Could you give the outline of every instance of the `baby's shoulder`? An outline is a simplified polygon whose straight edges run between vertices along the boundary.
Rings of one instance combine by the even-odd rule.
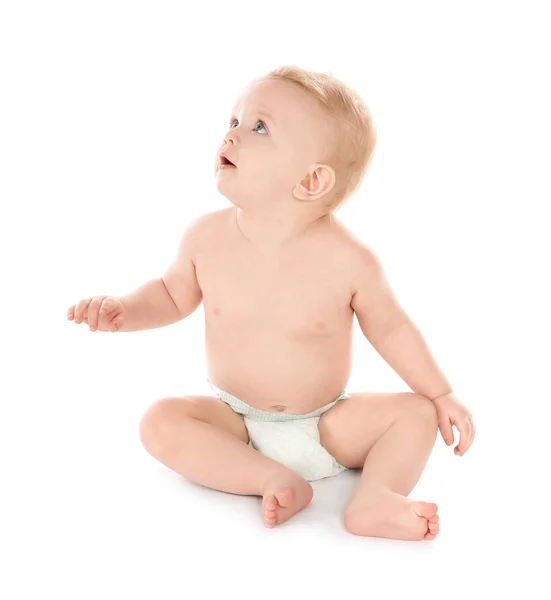
[[[327,244],[328,249],[341,270],[345,267],[346,271],[353,281],[365,270],[366,266],[379,265],[379,259],[372,247],[363,240],[354,232],[339,221],[334,218],[332,220],[332,228],[331,243]]]
[[[348,254],[350,258],[361,259],[362,254],[372,252],[371,248],[350,229],[334,217],[331,219],[331,234],[328,239],[328,242],[333,244],[334,248],[338,247],[343,252]]]
[[[193,223],[197,225],[197,227],[203,231],[210,228],[222,223],[225,218],[226,222],[231,208],[226,208],[221,210],[213,211],[208,213],[204,213],[197,216],[193,219]]]
[[[198,241],[211,239],[213,236],[217,236],[227,224],[230,209],[223,209],[220,210],[202,214],[196,217],[188,224],[187,229],[193,232],[194,238]]]

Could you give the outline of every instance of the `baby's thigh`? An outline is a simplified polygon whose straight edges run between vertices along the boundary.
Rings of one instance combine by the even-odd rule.
[[[200,395],[189,395],[181,397],[169,397],[160,399],[148,408],[140,423],[140,432],[143,434],[152,430],[161,428],[168,423],[173,424],[183,419],[193,419],[210,424],[235,436],[245,443],[249,444],[249,436],[243,418],[220,399],[212,396]]]
[[[339,463],[348,468],[361,468],[370,450],[378,439],[387,431],[396,419],[418,405],[418,399],[429,401],[411,392],[389,393],[367,392],[363,393],[350,393],[351,398],[341,400],[327,411],[321,415],[318,426],[320,437],[320,442],[326,449]]]

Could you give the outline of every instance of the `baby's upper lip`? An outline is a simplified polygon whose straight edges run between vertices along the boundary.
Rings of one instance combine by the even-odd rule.
[[[220,155],[220,160],[222,163],[222,157],[226,158],[229,161],[235,166],[235,164],[233,160],[225,153],[227,152],[221,152]]]

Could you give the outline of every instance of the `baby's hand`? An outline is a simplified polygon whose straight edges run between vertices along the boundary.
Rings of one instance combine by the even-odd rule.
[[[440,432],[446,444],[450,445],[454,443],[453,424],[460,431],[460,441],[454,450],[456,456],[463,456],[472,444],[475,436],[475,428],[471,412],[457,397],[453,392],[432,399],[436,408]]]
[[[92,333],[94,330],[115,332],[121,328],[124,322],[125,313],[125,309],[122,303],[116,298],[108,296],[97,296],[79,301],[77,305],[72,305],[67,312],[68,319],[78,324],[83,321],[88,324]]]

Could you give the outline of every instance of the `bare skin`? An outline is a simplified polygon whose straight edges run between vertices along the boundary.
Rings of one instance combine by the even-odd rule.
[[[217,155],[216,174],[218,189],[235,206],[207,215],[181,247],[180,254],[163,278],[152,281],[121,300],[108,299],[108,318],[98,319],[97,312],[104,299],[84,300],[70,309],[68,317],[78,323],[90,317],[90,329],[129,331],[167,325],[189,315],[202,301],[204,305],[208,375],[213,384],[260,410],[304,415],[332,401],[345,389],[351,370],[354,314],[372,339],[383,340],[403,322],[403,316],[384,281],[363,274],[360,288],[357,273],[370,273],[370,257],[361,244],[326,208],[323,201],[335,185],[335,172],[324,160],[331,142],[331,130],[317,103],[299,86],[277,81],[262,81],[248,88],[232,111],[231,124],[221,149],[235,166],[223,166]],[[430,455],[437,431],[436,409],[430,399],[415,393],[354,393],[321,415],[319,423],[320,443],[345,467],[362,470],[361,481],[344,514],[344,526],[351,534],[412,540],[434,539],[440,528],[436,504],[408,499]],[[313,487],[297,473],[253,449],[242,417],[213,395],[161,399],[146,412],[139,428],[145,449],[171,469],[197,483],[231,493],[262,496],[262,519],[268,528],[283,523],[311,502]]]
[[[260,254],[242,234],[234,207],[209,214],[203,221],[192,251],[194,269],[204,302],[207,359],[210,379],[214,384],[260,410],[304,414],[330,402],[346,387],[351,367],[353,305],[351,276],[357,251],[357,242],[335,218],[320,220],[309,236],[281,253]],[[344,514],[344,527],[352,534],[410,540],[433,540],[440,529],[436,504],[406,498],[423,470],[435,440],[437,425],[434,403],[416,393],[354,393],[321,415],[319,426],[320,443],[345,467],[362,470],[361,481]],[[145,414],[140,427],[142,443],[153,456],[173,470],[197,483],[232,493],[262,496],[262,517],[267,528],[279,525],[307,506],[313,497],[312,486],[294,471],[250,448],[248,433],[242,417],[215,396],[188,396],[157,401]],[[90,321],[92,331],[98,325],[98,315],[89,315],[94,299],[85,310],[86,301],[68,310],[75,323]],[[152,281],[150,289],[161,295],[163,286]],[[110,330],[107,321],[102,330]]]
[[[346,243],[338,226],[327,220],[312,237],[286,252],[268,257],[259,254],[243,235],[236,222],[236,208],[219,211],[206,228],[194,258],[198,282],[202,290],[205,316],[207,361],[210,380],[218,387],[261,410],[294,413],[307,413],[337,397],[344,388],[350,375],[353,314],[350,304],[352,292],[350,274],[346,269]]]
[[[351,369],[352,328],[354,312],[351,307],[351,271],[345,266],[352,265],[357,242],[334,217],[322,220],[309,238],[284,252],[266,256],[259,252],[242,233],[237,222],[237,209],[233,207],[213,214],[194,255],[197,277],[202,290],[205,316],[207,361],[211,382],[260,410],[305,414],[331,401],[345,388]],[[416,419],[428,425],[420,437],[423,441],[420,451],[408,447],[408,427],[404,427],[404,440],[389,440],[408,451],[411,464],[404,465],[410,476],[398,474],[403,484],[391,482],[399,492],[384,486],[364,485],[350,503],[344,524],[351,533],[400,539],[434,539],[439,529],[436,504],[407,499],[425,464],[435,439],[436,425],[429,401],[417,403],[428,409],[420,416],[413,398],[423,398],[411,393],[390,394],[352,393],[352,398],[339,403],[322,415],[319,426],[321,442],[340,463],[350,468],[363,468],[369,451],[394,422]],[[310,484],[284,471],[272,479],[263,491],[263,520],[268,527],[282,523],[303,508],[312,495]],[[394,470],[391,447],[381,466],[382,471]]]
[[[312,237],[286,252],[266,256],[256,250],[242,233],[236,221],[237,211],[233,206],[216,214],[208,226],[195,254],[196,273],[203,295],[205,318],[207,362],[210,380],[217,386],[260,410],[302,414],[310,412],[336,398],[346,385],[351,367],[352,320],[350,276],[338,266],[347,247],[340,228],[328,218],[324,219]],[[263,518],[266,525],[272,527],[288,519],[310,501],[313,494],[311,484],[291,473],[280,473],[269,482],[263,493]],[[337,248],[342,248],[335,259],[334,253]]]

